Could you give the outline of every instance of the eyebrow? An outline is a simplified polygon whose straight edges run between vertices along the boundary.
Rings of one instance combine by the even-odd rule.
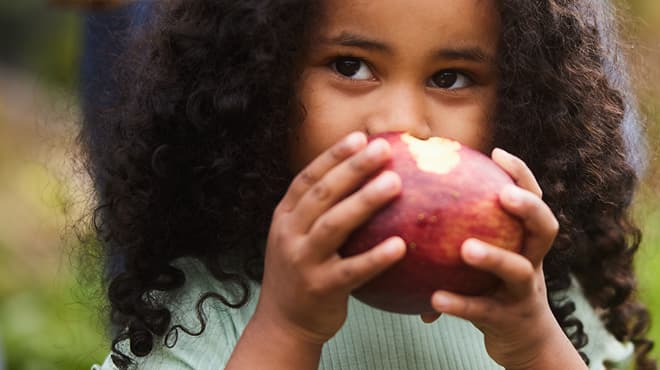
[[[326,44],[339,45],[349,47],[353,47],[390,54],[394,54],[392,48],[385,43],[378,40],[368,38],[357,34],[346,32],[342,32],[339,36],[330,38],[322,38],[321,43]],[[471,47],[442,48],[432,53],[436,59],[453,60],[463,60],[481,63],[488,63],[495,64],[495,58],[487,53],[480,47],[475,46]]]

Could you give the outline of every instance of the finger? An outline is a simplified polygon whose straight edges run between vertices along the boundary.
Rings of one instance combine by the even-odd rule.
[[[331,271],[337,286],[344,287],[349,291],[354,290],[382,272],[399,260],[405,255],[406,249],[405,242],[399,237],[391,237],[368,251],[348,258],[338,258]]]
[[[489,244],[476,239],[468,239],[462,244],[461,253],[464,261],[469,265],[481,270],[489,272],[495,275],[504,282],[511,293],[518,297],[524,297],[532,290],[533,279],[535,272],[533,265],[528,259],[521,255]]]
[[[302,196],[292,212],[293,216],[300,220],[301,231],[305,232],[309,230],[319,217],[344,197],[363,183],[389,160],[391,156],[391,149],[388,143],[383,139],[376,139],[369,143],[365,149],[331,169]]]
[[[420,316],[421,319],[424,323],[429,324],[435,322],[441,315],[441,313],[430,312],[428,313],[422,313]]]
[[[489,298],[482,296],[469,297],[460,295],[445,291],[437,291],[432,295],[431,302],[432,307],[437,311],[464,319],[475,323],[482,324],[490,322],[494,317],[498,317],[499,306],[495,301]]]
[[[512,185],[504,188],[500,194],[500,202],[504,209],[521,219],[526,230],[523,244],[526,248],[523,252],[527,258],[531,261],[534,266],[538,266],[546,255],[556,236],[559,228],[558,222],[551,210],[542,200],[529,192]]]
[[[301,197],[315,184],[331,169],[358,151],[366,146],[367,140],[365,134],[361,132],[353,132],[345,137],[320,155],[308,165],[295,177],[290,185],[288,190],[280,203],[280,207],[283,211],[288,212],[292,210],[296,205]]]
[[[542,197],[542,191],[532,172],[526,164],[526,163],[519,158],[499,148],[495,148],[492,153],[492,159],[509,174],[517,185],[531,192],[540,198]]]
[[[310,229],[308,234],[309,241],[308,245],[312,246],[314,252],[322,259],[337,252],[337,248],[347,239],[350,233],[366,221],[378,210],[400,193],[401,189],[401,179],[397,174],[391,171],[384,171],[362,188],[337,204],[320,217],[316,221]]]

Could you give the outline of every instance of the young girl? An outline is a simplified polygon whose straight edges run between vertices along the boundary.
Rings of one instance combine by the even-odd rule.
[[[629,210],[637,180],[638,147],[633,108],[613,35],[611,12],[606,2],[583,0],[321,0],[238,1],[186,0],[162,3],[158,20],[144,43],[135,45],[135,60],[123,66],[123,103],[106,117],[108,144],[90,151],[90,170],[99,188],[96,227],[111,255],[123,257],[123,272],[111,278],[108,289],[112,322],[125,329],[114,339],[112,353],[98,369],[128,368],[161,369],[582,369],[626,368],[633,361],[639,369],[656,369],[647,355],[652,344],[644,337],[650,319],[634,295],[633,257],[641,234],[630,220]],[[501,206],[524,222],[526,231],[522,256],[471,238],[463,243],[461,255],[467,264],[497,275],[502,283],[486,296],[469,297],[438,291],[430,299],[435,311],[418,317],[381,312],[349,297],[351,291],[401,259],[406,253],[405,241],[394,235],[360,256],[343,259],[336,252],[349,233],[402,190],[399,177],[381,169],[391,156],[389,145],[379,139],[367,144],[365,135],[398,130],[420,137],[447,136],[489,154],[517,183],[500,193]],[[91,143],[88,133],[82,132],[83,143]]]

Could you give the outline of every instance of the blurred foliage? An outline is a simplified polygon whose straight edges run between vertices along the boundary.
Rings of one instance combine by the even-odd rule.
[[[106,347],[107,340],[102,336],[103,328],[99,323],[97,315],[81,298],[78,285],[74,280],[68,279],[62,280],[58,279],[54,282],[42,282],[41,284],[18,286],[19,290],[0,305],[0,326],[3,335],[8,369],[29,370],[90,369],[91,363],[102,361],[108,351]]]
[[[641,225],[645,233],[643,242],[636,259],[636,269],[639,282],[638,296],[647,306],[651,312],[651,328],[648,336],[656,343],[652,353],[656,359],[660,359],[660,281],[658,280],[657,271],[660,266],[660,201],[656,198],[645,205],[645,222]]]
[[[73,232],[63,232],[69,219],[75,218],[79,210],[72,206],[74,202],[70,168],[65,165],[68,152],[54,137],[60,134],[48,127],[37,127],[28,118],[8,122],[6,113],[0,104],[0,191],[0,334],[7,370],[44,370],[89,369],[92,362],[102,360],[108,352],[108,341],[104,334],[105,330],[101,300],[95,286],[91,286],[88,280],[79,280],[81,270],[74,269],[72,250],[77,239]],[[62,122],[48,121],[58,125]]]
[[[45,0],[12,0],[8,1],[0,1],[0,54],[0,63],[28,70],[46,83],[69,88],[75,87],[78,79],[78,59],[80,51],[80,19],[75,12],[54,9],[45,5]]]
[[[71,187],[65,180],[67,149],[61,146],[71,139],[62,140],[64,123],[62,119],[70,116],[68,100],[62,104],[68,112],[50,112],[56,104],[50,101],[70,99],[59,94],[75,91],[78,80],[80,41],[80,17],[75,12],[58,10],[45,6],[45,0],[0,1],[0,77],[0,169],[0,336],[7,370],[37,370],[90,369],[91,363],[101,361],[109,351],[100,306],[100,301],[88,281],[80,280],[69,259],[71,247],[67,246],[73,239],[69,233],[63,233],[72,210]],[[8,82],[30,76],[22,87]],[[54,96],[38,93],[43,87],[57,92]],[[24,101],[26,107],[15,107]]]

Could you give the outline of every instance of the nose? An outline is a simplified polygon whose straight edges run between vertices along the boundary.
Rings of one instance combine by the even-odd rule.
[[[425,91],[419,91],[413,88],[399,87],[390,89],[379,95],[367,119],[366,125],[368,134],[375,134],[388,131],[403,131],[419,138],[425,139],[431,137],[431,129]]]

